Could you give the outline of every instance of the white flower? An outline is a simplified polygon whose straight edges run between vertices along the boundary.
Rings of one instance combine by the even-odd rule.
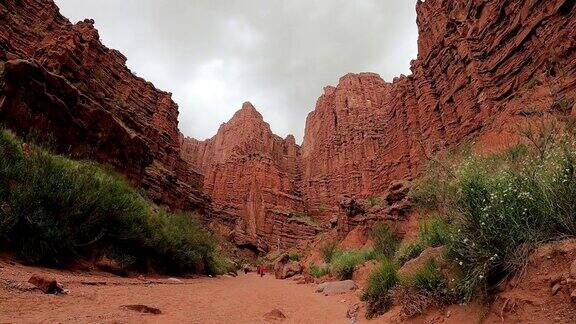
[[[460,260],[459,265],[462,266],[463,264],[462,260],[461,262]]]
[[[482,279],[485,277],[482,275],[480,275],[479,278]]]

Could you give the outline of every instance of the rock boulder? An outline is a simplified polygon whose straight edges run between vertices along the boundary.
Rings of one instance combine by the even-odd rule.
[[[303,269],[302,265],[298,262],[290,260],[289,255],[285,254],[277,261],[274,267],[274,272],[276,279],[286,279],[303,273]]]
[[[319,284],[316,290],[317,293],[322,293],[325,295],[333,295],[342,294],[347,292],[352,291],[358,288],[354,281],[350,280],[344,280],[346,281],[341,281],[327,282]]]

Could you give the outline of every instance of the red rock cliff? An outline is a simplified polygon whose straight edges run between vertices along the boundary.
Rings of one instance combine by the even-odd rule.
[[[158,90],[150,83],[134,75],[126,66],[126,58],[117,51],[108,49],[100,42],[98,33],[90,20],[72,24],[59,14],[59,10],[52,1],[42,0],[0,1],[0,60],[2,76],[0,98],[0,121],[6,126],[22,134],[31,132],[53,136],[60,151],[86,158],[93,158],[112,165],[149,192],[151,198],[155,201],[175,208],[190,209],[206,206],[206,199],[199,189],[201,179],[180,156],[180,149],[178,125],[178,107],[171,99],[171,94]]]
[[[317,217],[326,219],[337,210],[336,203],[344,196],[382,196],[392,180],[411,178],[423,169],[427,155],[474,138],[482,149],[496,149],[510,142],[519,126],[544,114],[568,116],[576,98],[576,12],[573,0],[527,1],[495,0],[491,1],[475,0],[467,1],[429,0],[418,2],[419,51],[418,58],[412,62],[412,75],[395,79],[393,83],[385,83],[375,74],[351,74],[343,77],[337,87],[327,87],[318,102],[315,110],[308,116],[302,152],[303,174],[302,189],[308,209]]]
[[[351,74],[344,76],[336,87],[326,87],[314,110],[307,118],[304,142],[301,149],[295,148],[294,155],[283,155],[289,159],[279,159],[278,148],[284,147],[250,106],[245,107],[227,124],[223,125],[217,136],[205,143],[189,139],[184,144],[189,160],[206,174],[205,190],[211,194],[222,215],[227,214],[229,224],[244,241],[274,243],[268,224],[279,219],[273,210],[291,210],[304,211],[323,223],[338,215],[338,226],[346,232],[350,226],[358,226],[364,220],[371,222],[381,219],[403,222],[409,214],[409,206],[402,202],[351,218],[338,206],[344,197],[385,197],[395,180],[411,179],[419,174],[432,154],[467,141],[475,141],[478,149],[497,150],[513,142],[520,127],[545,115],[567,118],[573,108],[576,89],[576,45],[574,1],[559,0],[547,1],[470,1],[428,0],[417,4],[419,35],[419,55],[412,63],[411,76],[401,76],[389,84],[373,73]],[[262,197],[262,192],[289,194],[268,194]]]
[[[300,170],[298,165],[300,147],[296,145],[293,135],[283,139],[271,133],[270,127],[250,103],[245,104],[233,117],[230,121],[222,125],[214,137],[206,141],[187,139],[183,140],[183,151],[188,161],[204,173],[204,190],[211,196],[216,217],[226,217],[218,223],[224,226],[223,230],[229,232],[235,242],[240,245],[252,246],[264,250],[280,247],[284,248],[291,247],[316,235],[318,230],[306,217],[303,203],[299,189]]]
[[[389,83],[372,73],[351,74],[344,76],[336,87],[327,87],[307,119],[304,141],[300,149],[292,137],[283,139],[273,134],[258,112],[248,103],[208,141],[182,138],[177,129],[177,108],[168,95],[128,71],[122,54],[102,46],[90,20],[73,25],[60,15],[51,0],[0,1],[0,66],[1,70],[0,121],[21,133],[33,129],[54,134],[62,151],[94,158],[113,165],[148,190],[155,200],[178,207],[205,206],[200,188],[213,198],[213,224],[237,243],[262,250],[291,247],[314,236],[319,229],[306,215],[310,214],[322,223],[339,213],[338,223],[340,227],[357,226],[367,218],[372,222],[391,214],[393,220],[403,220],[410,208],[401,201],[399,205],[358,214],[352,221],[343,217],[338,206],[344,196],[361,197],[384,196],[394,180],[410,179],[420,173],[429,156],[465,141],[475,141],[477,149],[498,149],[512,142],[521,126],[546,116],[565,118],[575,114],[576,80],[576,0],[472,0],[468,1],[442,0],[418,1],[419,54],[412,63],[410,76],[402,76]]]

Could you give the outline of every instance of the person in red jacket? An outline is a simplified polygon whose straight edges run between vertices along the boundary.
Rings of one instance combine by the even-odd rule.
[[[258,274],[262,277],[265,275],[265,268],[263,264],[260,264],[257,269]]]

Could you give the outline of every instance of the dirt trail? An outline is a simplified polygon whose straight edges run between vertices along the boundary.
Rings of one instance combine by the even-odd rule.
[[[277,307],[288,317],[281,323],[347,323],[346,314],[348,308],[358,300],[354,293],[336,296],[325,296],[314,293],[315,285],[299,285],[290,280],[276,280],[270,274],[261,279],[256,274],[241,275],[236,278],[227,277],[213,278],[185,279],[180,283],[165,278],[159,279],[124,279],[101,273],[91,274],[66,272],[47,269],[25,267],[0,260],[0,323],[45,323],[64,322],[89,323],[270,323],[263,316]],[[46,295],[37,290],[31,290],[27,280],[33,273],[55,278],[71,292],[65,296]],[[147,315],[121,306],[140,304],[161,309],[162,315]]]

